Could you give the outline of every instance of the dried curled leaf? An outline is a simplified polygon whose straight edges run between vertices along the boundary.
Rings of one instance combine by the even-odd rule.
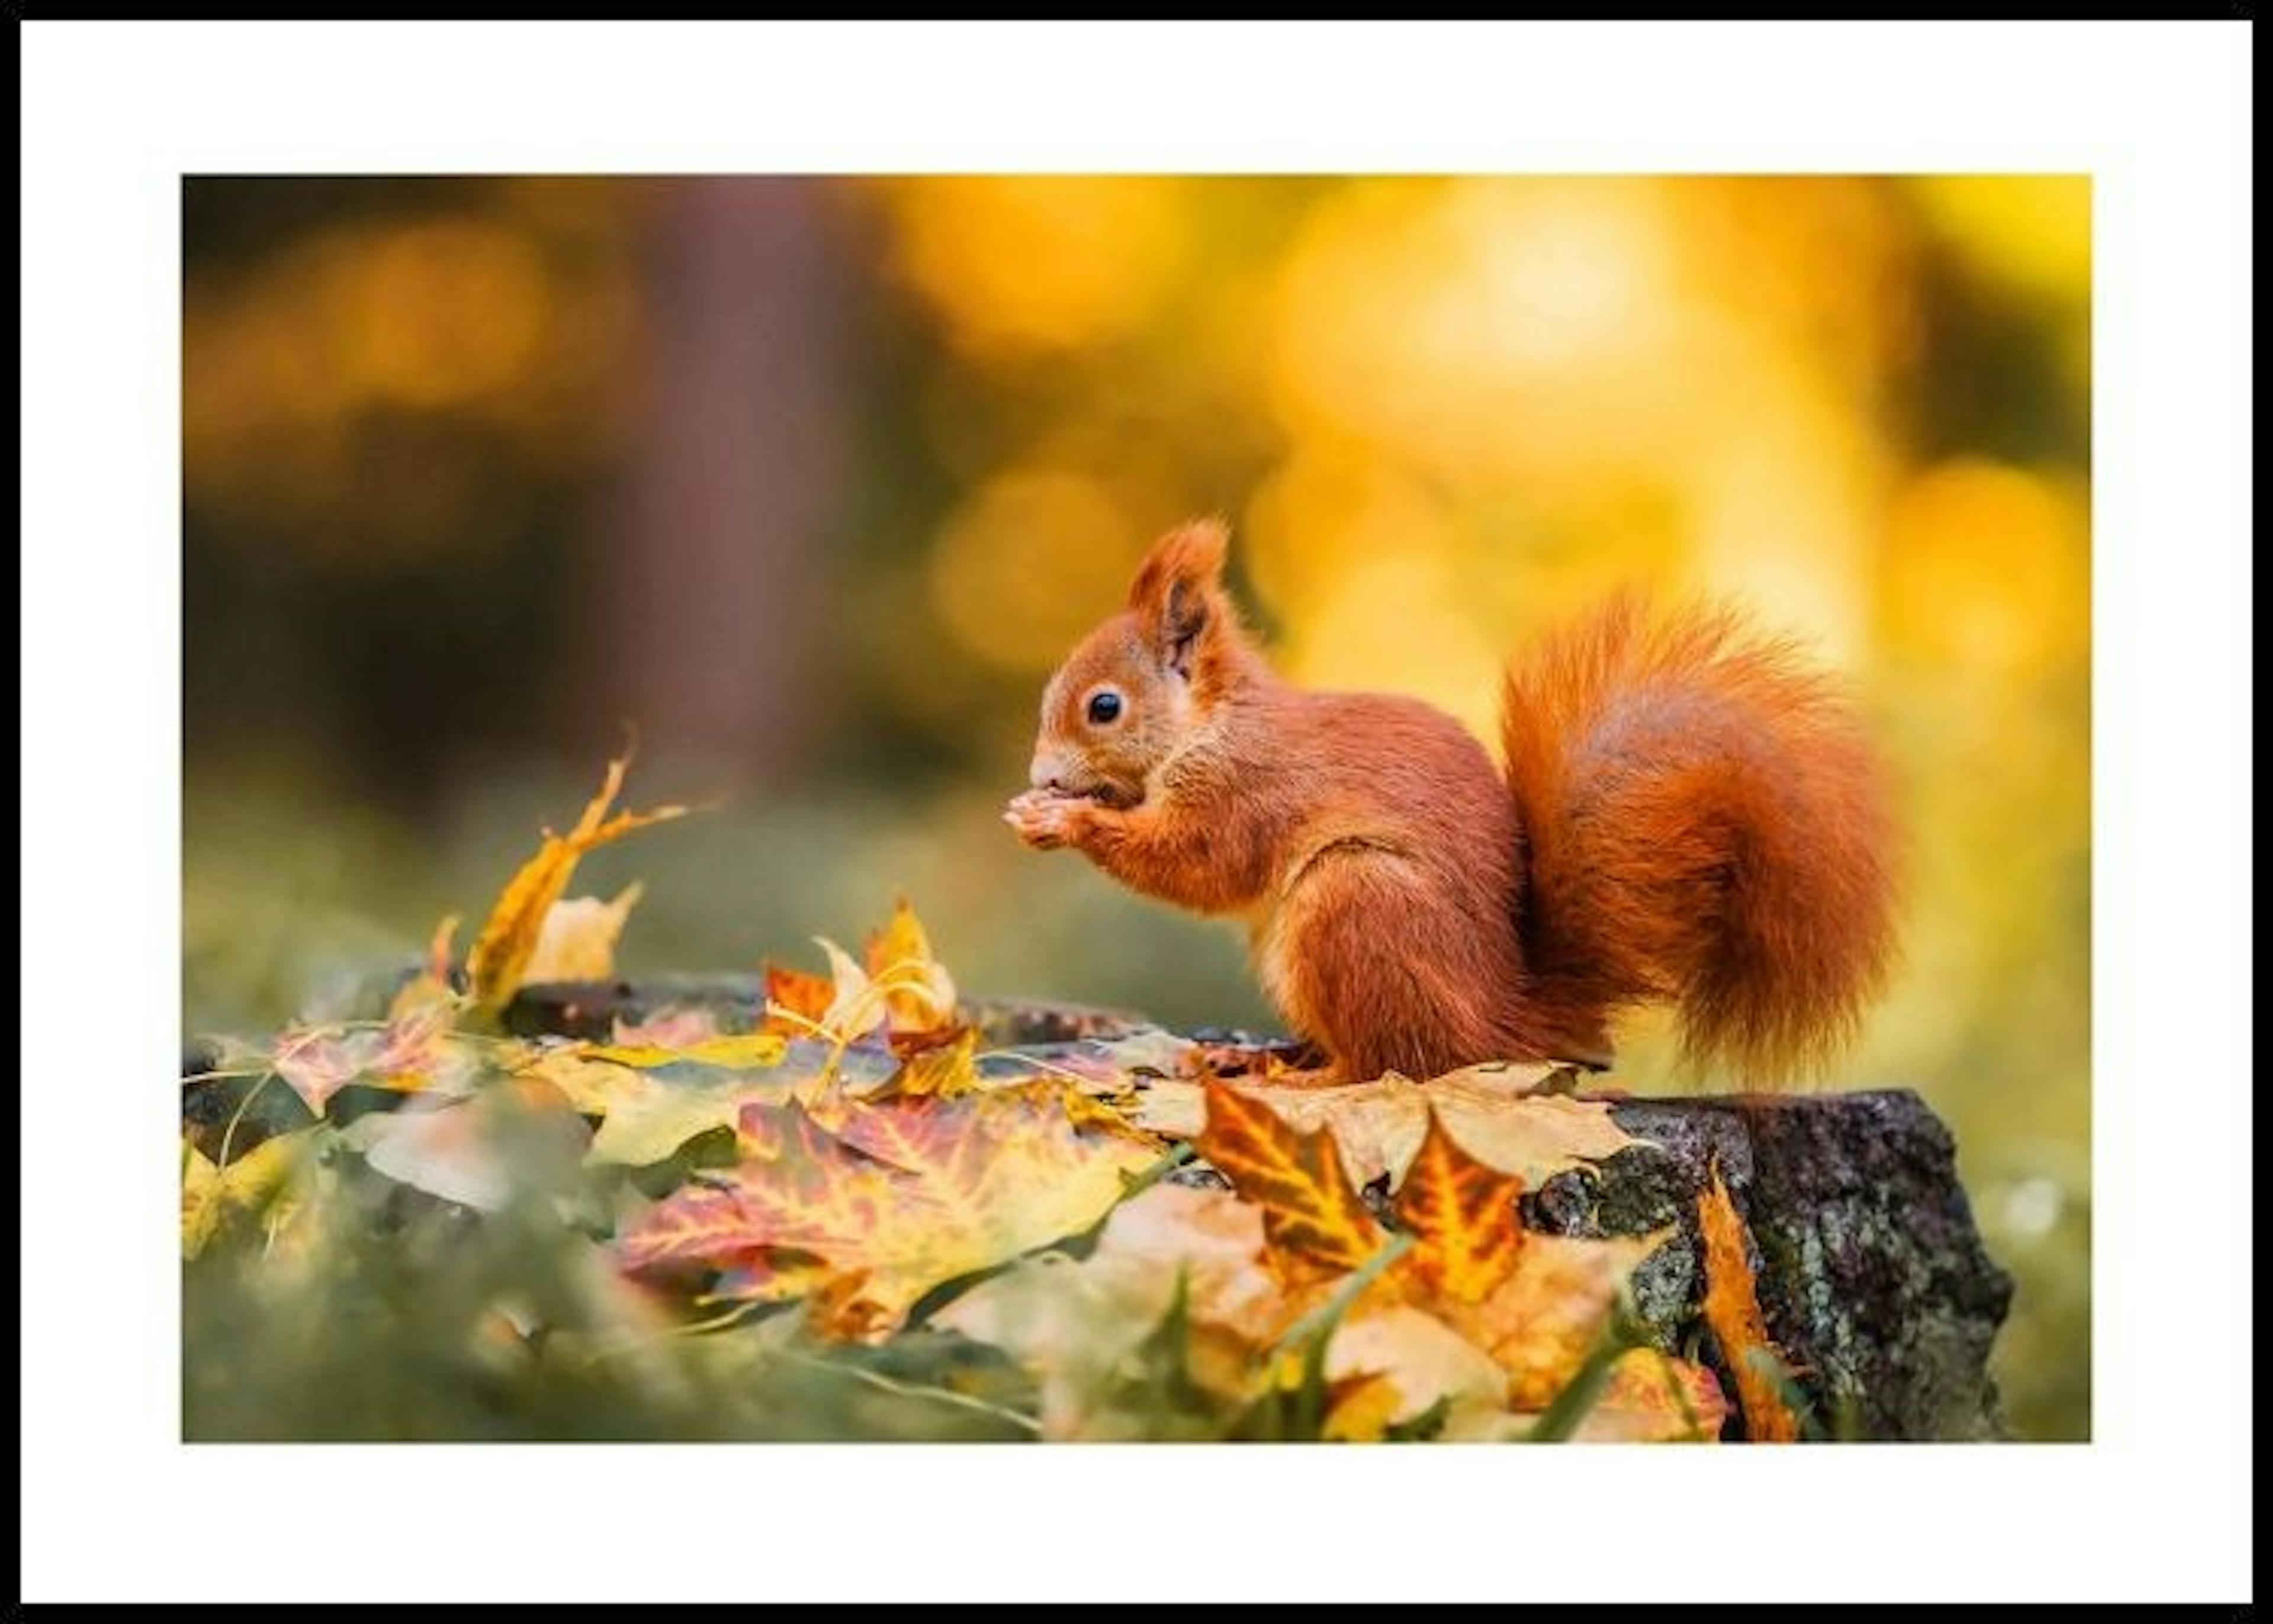
[[[817,1259],[831,1274],[831,1289],[817,1316],[826,1332],[872,1339],[889,1333],[930,1288],[1087,1228],[1121,1197],[1127,1176],[1154,1159],[1153,1149],[1135,1134],[1076,1124],[1058,1084],[1034,1084],[1001,1090],[848,1101],[828,1128],[799,1104],[746,1105],[739,1119],[744,1157],[729,1181],[674,1191],[618,1239],[624,1267],[642,1272],[695,1266],[727,1270],[752,1268],[784,1249]]]
[[[1798,1439],[1798,1423],[1771,1376],[1771,1369],[1782,1364],[1782,1356],[1767,1332],[1748,1251],[1749,1234],[1716,1166],[1698,1203],[1706,1285],[1703,1316],[1720,1347],[1736,1386],[1749,1441],[1789,1442]]]
[[[469,953],[468,969],[475,1007],[488,1011],[501,1009],[521,986],[550,910],[560,900],[581,856],[642,827],[683,816],[686,809],[676,805],[608,818],[608,812],[620,790],[629,760],[621,758],[610,762],[603,786],[566,835],[545,832],[538,851],[516,872],[503,891]]]
[[[863,958],[867,977],[882,991],[889,1025],[894,1032],[930,1032],[954,1024],[957,998],[955,984],[945,968],[934,957],[926,932],[905,897],[897,899],[890,921],[866,939]]]
[[[1334,1139],[1324,1132],[1299,1133],[1281,1116],[1248,1094],[1212,1081],[1206,1084],[1206,1119],[1196,1141],[1196,1149],[1246,1198],[1264,1209],[1265,1233],[1275,1257],[1296,1259],[1327,1269],[1347,1270],[1362,1267],[1383,1244],[1384,1234],[1344,1174]]]
[[[535,946],[520,975],[523,984],[564,981],[604,980],[614,975],[615,949],[631,910],[644,890],[636,880],[607,902],[596,897],[565,898],[552,903],[543,917]]]
[[[389,1022],[404,1022],[428,1012],[443,1011],[445,1026],[453,1022],[463,1000],[452,990],[451,971],[453,942],[460,920],[454,914],[440,921],[432,936],[426,958],[418,973],[404,983],[389,1003]]]

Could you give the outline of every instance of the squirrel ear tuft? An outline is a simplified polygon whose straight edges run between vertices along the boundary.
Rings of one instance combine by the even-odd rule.
[[[1182,525],[1156,542],[1140,565],[1131,586],[1129,604],[1168,667],[1188,679],[1191,675],[1195,648],[1204,638],[1220,629],[1226,613],[1219,587],[1228,544],[1228,528],[1221,519],[1209,518]]]

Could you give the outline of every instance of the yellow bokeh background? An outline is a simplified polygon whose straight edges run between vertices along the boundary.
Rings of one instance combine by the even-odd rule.
[[[528,827],[561,812],[628,722],[657,796],[718,794],[720,812],[610,859],[649,879],[629,968],[728,968],[860,926],[904,886],[966,985],[1129,1005],[1186,1024],[1267,1021],[1227,928],[1180,918],[1003,837],[993,809],[1020,782],[1039,686],[1071,639],[1114,604],[1148,536],[1196,512],[1231,518],[1236,586],[1286,670],[1304,683],[1417,693],[1489,736],[1499,664],[1524,639],[1619,586],[1735,597],[1848,673],[1897,770],[1909,842],[1903,967],[1861,1043],[1826,1085],[1916,1087],[1951,1124],[1984,1232],[2021,1286],[1997,1358],[2011,1422],[2025,1436],[2089,1433],[2090,192],[2083,177],[1030,176],[724,181],[192,182],[185,197],[184,471],[189,628],[185,981],[191,1025],[274,1019],[420,939],[440,911],[476,906]],[[1676,1074],[1662,1023],[1643,1022],[1624,1048],[1621,1081],[1640,1090],[1726,1085]]]

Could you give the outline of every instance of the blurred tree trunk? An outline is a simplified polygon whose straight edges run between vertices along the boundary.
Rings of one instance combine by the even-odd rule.
[[[628,464],[624,517],[608,538],[589,647],[611,651],[596,677],[607,686],[597,716],[634,722],[648,750],[705,758],[709,765],[772,782],[791,775],[798,749],[805,603],[818,586],[820,545],[836,507],[843,464],[847,333],[843,290],[852,282],[838,210],[824,180],[708,177],[666,183],[648,228],[644,299],[644,391]]]

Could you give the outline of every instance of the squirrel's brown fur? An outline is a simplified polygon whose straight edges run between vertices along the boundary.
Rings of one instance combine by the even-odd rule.
[[[1046,689],[1029,790],[1005,817],[1032,846],[1073,845],[1131,888],[1202,912],[1246,915],[1263,984],[1292,1027],[1327,1051],[1338,1076],[1429,1075],[1488,1059],[1608,1059],[1610,1018],[1637,1003],[1675,1001],[1692,1057],[1732,1063],[1752,1082],[1815,1064],[1853,1032],[1891,959],[1894,832],[1881,772],[1845,701],[1787,642],[1754,637],[1731,612],[1701,608],[1654,619],[1628,598],[1545,640],[1508,670],[1504,696],[1504,774],[1455,720],[1410,698],[1302,692],[1279,680],[1249,638],[1219,581],[1227,535],[1214,521],[1183,526],[1158,543],[1137,572],[1127,607],[1078,644]]]

